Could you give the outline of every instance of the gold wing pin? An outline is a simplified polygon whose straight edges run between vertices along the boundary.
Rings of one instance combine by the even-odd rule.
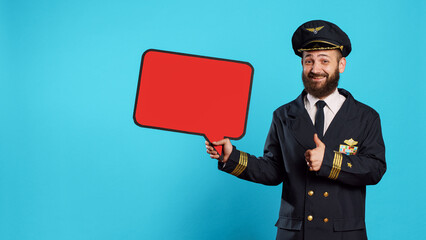
[[[315,34],[316,34],[325,26],[319,26],[321,27],[311,28],[306,28],[306,30],[307,30],[314,33]]]
[[[346,140],[345,139],[344,143],[352,147],[353,146],[357,145],[358,143],[359,142],[355,141],[351,138],[352,139]]]

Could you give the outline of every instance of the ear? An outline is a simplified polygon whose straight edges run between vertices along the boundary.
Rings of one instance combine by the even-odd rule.
[[[342,57],[339,62],[338,64],[339,66],[339,72],[342,73],[344,72],[346,65],[346,58],[344,57]]]

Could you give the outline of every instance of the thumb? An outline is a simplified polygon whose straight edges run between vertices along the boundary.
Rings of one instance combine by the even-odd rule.
[[[319,138],[317,134],[314,134],[314,141],[316,145],[316,147],[323,147],[324,145],[324,144]]]
[[[220,145],[224,145],[225,144],[227,139],[224,139],[217,141],[211,143],[216,146]]]

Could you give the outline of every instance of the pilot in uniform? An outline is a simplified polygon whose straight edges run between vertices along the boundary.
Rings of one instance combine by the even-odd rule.
[[[373,185],[379,182],[386,170],[384,141],[382,137],[380,119],[378,113],[368,106],[355,100],[348,91],[336,87],[332,94],[324,98],[324,106],[318,106],[319,101],[307,93],[306,89],[293,101],[274,110],[272,123],[266,140],[263,157],[255,157],[234,147],[226,163],[219,162],[219,169],[243,179],[267,185],[277,185],[283,182],[282,189],[281,205],[277,224],[277,240],[335,240],[362,240],[367,239],[365,224],[365,207],[366,185]],[[338,49],[344,58],[351,52],[351,44],[349,38],[338,26],[326,21],[316,20],[302,24],[295,32],[292,39],[294,52],[302,57],[303,51],[327,50]],[[306,152],[317,147],[313,137],[315,133],[325,146],[322,164],[319,170],[313,171],[307,165]],[[327,119],[327,110],[335,114]]]

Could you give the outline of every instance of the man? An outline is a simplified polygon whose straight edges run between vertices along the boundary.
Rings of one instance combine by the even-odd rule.
[[[266,140],[263,157],[257,158],[239,150],[230,143],[229,138],[212,143],[216,145],[223,145],[223,161],[219,163],[219,169],[243,179],[267,185],[277,185],[283,182],[281,206],[277,223],[277,239],[283,240],[304,239],[328,239],[362,240],[367,239],[365,225],[365,203],[366,185],[375,184],[379,182],[386,170],[385,151],[379,116],[373,109],[355,100],[349,92],[343,89],[337,89],[339,74],[344,72],[346,64],[346,56],[351,52],[351,44],[347,35],[333,23],[317,20],[302,24],[295,32],[292,39],[294,52],[302,58],[304,91],[298,98],[274,111],[271,127]],[[219,159],[217,152],[206,142],[207,153],[214,159]]]

